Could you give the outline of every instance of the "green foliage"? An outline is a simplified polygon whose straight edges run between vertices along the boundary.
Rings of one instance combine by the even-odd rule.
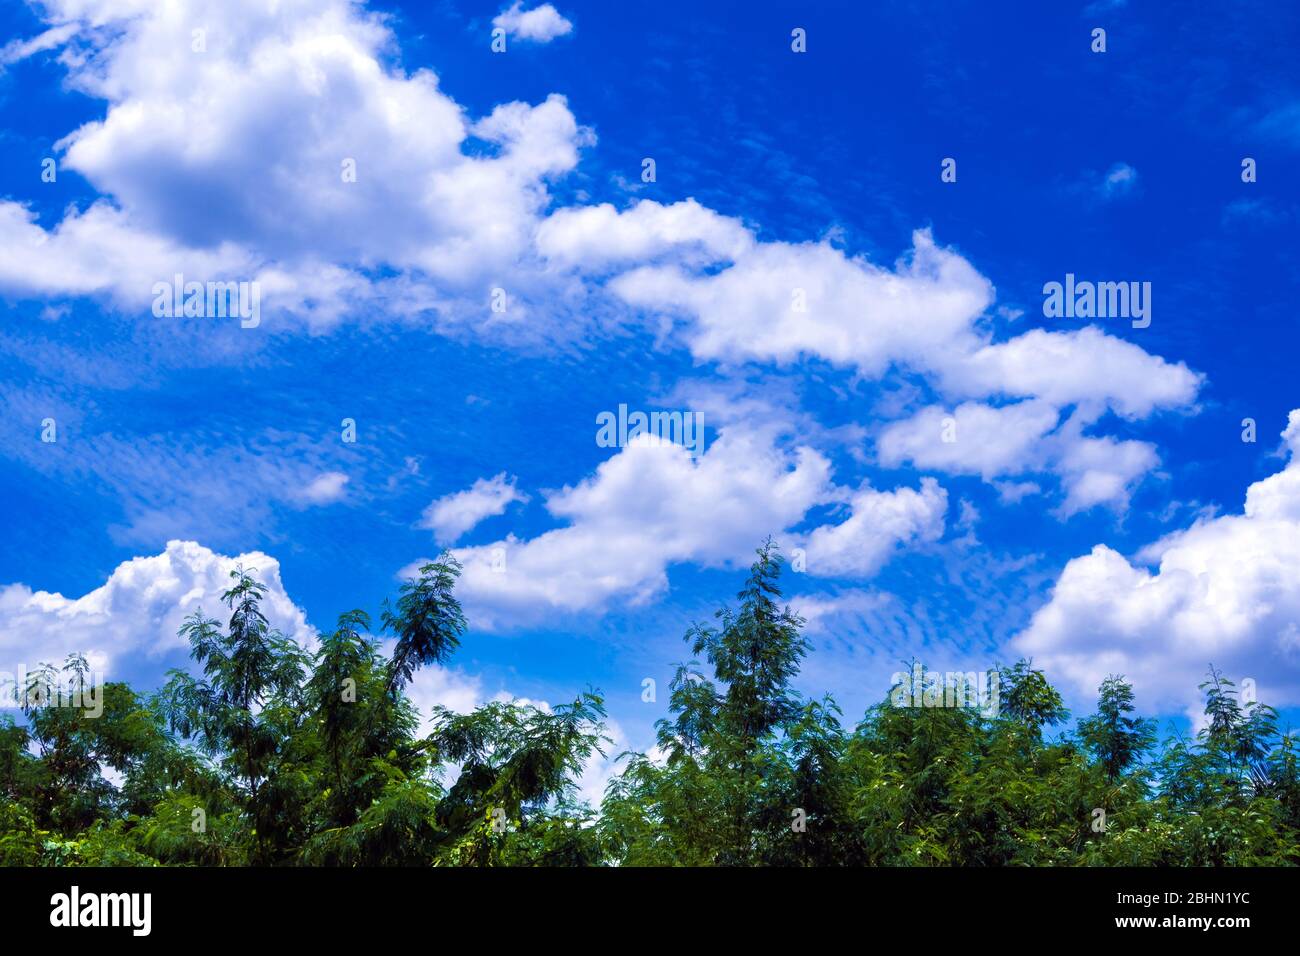
[[[0,866],[31,866],[40,865],[42,861],[42,849],[48,834],[37,827],[33,813],[25,806],[7,799],[0,803]]]
[[[397,634],[397,641],[389,667],[388,689],[390,693],[407,682],[418,667],[434,663],[443,664],[458,647],[466,625],[461,606],[452,593],[461,570],[460,565],[447,551],[436,561],[419,568],[419,577],[402,585],[396,609],[386,603],[382,616],[383,627]]]
[[[578,781],[592,758],[606,754],[605,703],[593,689],[553,708],[497,700],[464,714],[436,706],[423,725],[405,690],[421,667],[446,664],[463,640],[468,624],[453,590],[461,568],[448,553],[420,569],[379,616],[395,644],[386,658],[363,610],[346,611],[310,654],[271,628],[261,608],[266,589],[249,570],[236,569],[223,598],[230,612],[226,627],[196,611],[181,627],[197,672],[174,670],[160,692],[146,700],[122,682],[103,684],[100,710],[55,704],[59,696],[86,690],[90,669],[81,655],[41,667],[10,693],[24,722],[0,716],[0,865],[631,866],[998,866],[1243,866],[1300,864],[1300,746],[1272,708],[1244,698],[1213,667],[1203,686],[1206,720],[1194,737],[1175,737],[1157,746],[1154,722],[1135,716],[1133,688],[1119,675],[1101,682],[1096,711],[1068,730],[1064,701],[1043,672],[1022,659],[996,674],[996,708],[964,706],[949,680],[920,700],[891,693],[848,728],[834,699],[801,697],[793,684],[808,648],[800,618],[781,602],[781,554],[770,540],[759,549],[735,605],[685,633],[692,660],[677,667],[652,753],[625,753],[598,809],[579,800]],[[919,662],[909,663],[911,676],[933,679]]]
[[[999,673],[997,713],[927,701],[893,695],[870,709],[852,733],[842,730],[833,700],[802,702],[789,686],[804,649],[793,614],[778,609],[780,560],[770,543],[760,551],[736,612],[722,611],[720,629],[691,628],[685,640],[714,667],[711,678],[683,664],[671,685],[670,716],[659,723],[658,755],[635,754],[608,788],[597,830],[608,859],[627,865],[1266,865],[1299,863],[1300,755],[1292,735],[1278,735],[1272,708],[1238,702],[1233,686],[1214,671],[1204,686],[1208,724],[1194,741],[1172,740],[1154,759],[1154,722],[1133,717],[1133,690],[1121,677],[1111,676],[1100,686],[1097,713],[1080,720],[1075,732],[1044,738],[1069,718],[1062,699],[1043,672],[1022,659]]]
[[[1116,781],[1141,758],[1154,745],[1156,736],[1154,722],[1148,719],[1136,719],[1126,716],[1134,711],[1132,688],[1119,677],[1110,676],[1100,686],[1097,715],[1081,720],[1078,728],[1080,739],[1101,765],[1109,780]]]
[[[1050,684],[1042,671],[1034,669],[1029,661],[1021,660],[1001,674],[1002,684],[1000,695],[1002,712],[1010,719],[1019,723],[1035,735],[1040,735],[1044,727],[1060,724],[1066,720],[1069,715],[1058,692]]]

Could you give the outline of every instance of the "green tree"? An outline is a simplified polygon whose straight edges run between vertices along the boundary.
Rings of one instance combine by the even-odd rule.
[[[1098,714],[1080,721],[1078,731],[1083,744],[1101,764],[1108,778],[1114,781],[1141,759],[1155,743],[1155,721],[1127,716],[1135,711],[1133,688],[1121,677],[1111,675],[1099,687]]]
[[[230,573],[234,584],[221,597],[232,612],[224,633],[217,622],[197,612],[184,622],[180,633],[189,640],[192,658],[202,667],[202,678],[174,669],[160,695],[159,706],[171,729],[186,738],[193,738],[206,753],[222,758],[224,771],[240,784],[250,827],[254,862],[271,863],[276,852],[269,839],[283,794],[273,776],[303,708],[301,685],[309,660],[296,643],[271,628],[260,606],[268,589],[241,566]]]

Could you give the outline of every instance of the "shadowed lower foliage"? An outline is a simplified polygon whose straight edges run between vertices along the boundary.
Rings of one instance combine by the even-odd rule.
[[[696,659],[678,666],[653,753],[628,753],[597,809],[579,801],[577,782],[592,757],[606,754],[603,698],[589,690],[554,708],[495,701],[466,714],[435,707],[425,732],[404,688],[421,667],[448,661],[468,626],[453,590],[460,568],[449,553],[423,568],[382,611],[381,627],[396,639],[386,659],[365,611],[347,611],[311,654],[270,627],[260,605],[266,591],[250,570],[232,571],[225,626],[197,611],[182,626],[197,672],[174,670],[163,688],[146,698],[122,683],[103,684],[103,713],[53,704],[59,693],[84,689],[88,671],[84,657],[42,667],[11,693],[25,720],[0,719],[0,865],[522,865],[527,866],[654,865],[1067,865],[1239,866],[1300,863],[1300,759],[1294,734],[1279,732],[1274,709],[1240,697],[1232,683],[1210,668],[1203,730],[1157,745],[1153,721],[1134,716],[1133,689],[1118,675],[1101,683],[1097,712],[1060,731],[1070,716],[1046,675],[1024,660],[997,671],[997,708],[900,703],[892,692],[850,731],[832,698],[804,699],[792,685],[807,649],[800,618],[780,601],[781,556],[770,541],[760,548],[737,602],[684,636]]]

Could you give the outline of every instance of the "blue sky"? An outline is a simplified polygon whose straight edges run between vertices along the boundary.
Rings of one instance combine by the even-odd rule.
[[[786,580],[814,641],[801,689],[836,694],[851,721],[884,693],[900,660],[916,655],[940,669],[981,668],[1031,653],[1083,713],[1100,674],[1127,672],[1144,710],[1180,721],[1210,660],[1289,710],[1300,703],[1300,467],[1287,464],[1300,439],[1295,386],[1300,85],[1294,58],[1300,13],[1284,2],[1163,11],[1121,2],[1085,4],[730,4],[501,4],[193,3],[165,13],[123,0],[0,8],[0,453],[7,546],[0,553],[0,652],[28,665],[75,648],[100,653],[110,675],[150,685],[185,653],[169,632],[195,602],[212,612],[223,572],[241,556],[274,576],[277,622],[305,639],[355,605],[375,612],[404,569],[452,544],[466,562],[465,599],[475,628],[449,671],[428,676],[417,697],[465,705],[501,693],[555,702],[591,683],[604,691],[622,743],[645,747],[664,704],[641,701],[646,676],[667,686],[686,626],[734,595],[752,551],[767,534],[807,554],[807,571]],[[1151,283],[1151,323],[1045,317],[1042,286],[1070,273],[1082,280]],[[260,282],[262,322],[154,316],[152,286],[185,278]],[[701,411],[708,441],[703,455],[643,443],[612,450],[595,442],[597,414],[631,409]],[[460,492],[442,512],[470,508],[461,536],[425,516]],[[490,311],[493,288],[506,291],[506,313]],[[342,419],[355,419],[358,441],[341,441]]]

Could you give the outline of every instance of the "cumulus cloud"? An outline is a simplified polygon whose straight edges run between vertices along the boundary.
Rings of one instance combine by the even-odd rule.
[[[505,103],[476,120],[441,90],[433,72],[391,67],[394,38],[384,19],[347,0],[299,0],[271,5],[251,0],[209,0],[185,7],[118,0],[53,0],[43,6],[52,29],[30,43],[61,50],[70,86],[107,102],[105,115],[70,132],[59,143],[63,164],[87,177],[104,197],[47,230],[18,202],[0,202],[0,240],[11,253],[0,266],[0,288],[19,294],[98,294],[135,308],[148,300],[153,283],[179,273],[201,279],[258,278],[267,311],[304,314],[321,324],[380,300],[389,314],[427,315],[440,325],[461,312],[482,320],[487,291],[509,274],[516,311],[572,286],[551,284],[557,272],[615,273],[609,288],[625,304],[683,315],[686,344],[699,359],[787,363],[814,356],[876,376],[898,363],[935,375],[958,398],[982,398],[998,393],[1055,402],[1101,401],[1130,416],[1190,401],[1197,377],[1095,330],[1029,336],[994,345],[976,323],[993,301],[993,286],[965,258],[918,231],[911,251],[890,269],[824,243],[758,242],[746,226],[690,200],[669,205],[644,201],[620,212],[607,205],[549,210],[548,181],[576,168],[580,146],[592,140],[557,94],[538,104]],[[521,38],[548,39],[570,28],[550,3],[527,11],[518,2],[496,19]]]
[[[666,589],[668,564],[687,560],[710,566],[721,566],[753,550],[757,528],[784,528],[798,521],[828,490],[829,463],[818,453],[805,447],[786,454],[740,431],[724,433],[696,460],[681,446],[642,434],[601,465],[592,477],[547,496],[546,510],[568,524],[527,540],[510,536],[500,542],[455,552],[465,566],[459,590],[477,625],[491,627],[546,609],[574,611],[601,607],[614,597],[641,604]],[[504,568],[498,559],[499,549],[504,550]]]
[[[1152,471],[1160,463],[1154,447],[1149,443],[1132,440],[1117,440],[1108,436],[1098,438],[1082,436],[1079,422],[1073,421],[1066,424],[1054,439],[1049,450],[1055,468],[1061,477],[1067,495],[1060,510],[1066,516],[1103,504],[1109,504],[1121,511],[1126,509],[1131,492],[1141,477]]]
[[[896,364],[932,375],[938,387],[952,396],[1039,398],[1057,405],[1088,404],[1135,420],[1158,409],[1187,407],[1194,401],[1202,376],[1092,327],[1066,332],[1034,330],[996,344],[978,321],[994,300],[993,286],[962,255],[937,245],[929,231],[916,231],[910,253],[889,269],[849,256],[827,243],[759,243],[738,221],[720,217],[690,201],[666,206],[645,200],[619,214],[607,206],[555,214],[538,234],[541,252],[563,263],[589,257],[601,266],[674,253],[674,260],[631,267],[611,281],[611,290],[635,307],[678,315],[687,321],[685,336],[697,358],[786,363],[813,356],[877,377]]]
[[[819,576],[865,576],[875,573],[900,545],[938,540],[944,532],[947,507],[947,494],[933,478],[923,478],[919,490],[901,488],[886,493],[865,487],[853,495],[849,503],[851,513],[842,523],[817,527],[805,540],[808,573]]]
[[[172,540],[161,554],[130,559],[117,567],[102,586],[76,598],[15,583],[0,587],[0,652],[5,670],[14,671],[19,663],[33,669],[41,661],[60,662],[70,652],[84,653],[111,680],[122,662],[141,655],[155,656],[189,646],[176,634],[184,619],[197,609],[224,622],[221,594],[230,587],[230,571],[239,565],[256,570],[258,579],[269,588],[262,607],[272,625],[307,647],[315,639],[315,631],[308,625],[304,612],[286,595],[277,559],[258,551],[225,557],[192,541]]]
[[[106,103],[104,115],[68,133],[58,144],[62,164],[89,179],[101,197],[47,228],[21,203],[0,200],[0,290],[21,296],[95,295],[127,308],[145,307],[157,281],[257,279],[269,327],[288,314],[325,326],[353,313],[426,318],[437,327],[525,336],[572,335],[593,320],[621,324],[627,313],[668,320],[676,338],[701,362],[791,364],[814,358],[874,379],[898,369],[925,377],[944,401],[966,402],[967,418],[1032,414],[1031,433],[1052,414],[1095,425],[1108,410],[1132,422],[1166,409],[1192,410],[1202,377],[1093,327],[1070,331],[1035,330],[996,342],[986,315],[996,299],[993,285],[963,256],[918,230],[907,253],[890,266],[847,254],[830,242],[761,242],[745,222],[688,201],[551,208],[551,181],[576,169],[580,148],[593,140],[558,94],[537,103],[507,102],[476,118],[441,90],[435,73],[392,66],[396,41],[385,19],[348,0],[296,0],[270,5],[254,0],[203,0],[187,7],[119,0],[53,0],[43,6],[50,28],[30,45],[59,50],[71,87]],[[1003,474],[1015,456],[1046,461],[1061,479],[1067,513],[1103,502],[1119,506],[1156,459],[1148,446],[1089,435],[1046,449],[1054,433],[1039,431],[1018,450],[1001,440],[976,459],[936,461],[933,466]],[[570,27],[550,4],[527,10],[517,3],[499,17],[519,38],[549,39]],[[510,278],[509,317],[489,317],[486,302],[505,275]],[[889,439],[898,459],[926,457],[900,430]],[[321,490],[327,499],[343,490],[327,483]]]
[[[468,489],[441,497],[430,504],[424,511],[420,526],[432,530],[439,543],[451,544],[487,518],[503,514],[512,502],[527,502],[528,497],[517,490],[514,478],[510,478],[503,472],[489,479],[479,479]]]
[[[932,480],[918,492],[905,488],[890,492],[864,489],[851,496],[830,481],[830,462],[809,446],[788,447],[775,440],[773,431],[737,426],[725,427],[703,455],[695,458],[682,446],[642,434],[600,465],[591,477],[547,495],[546,510],[566,524],[526,540],[511,535],[498,542],[455,550],[464,567],[458,591],[475,626],[495,629],[533,620],[548,611],[600,610],[616,599],[637,605],[665,591],[669,565],[685,562],[707,567],[733,567],[747,562],[765,529],[774,534],[799,525],[815,505],[847,501],[851,513],[840,524],[816,529],[806,536],[810,570],[825,574],[864,575],[874,572],[899,545],[941,534],[946,495]],[[414,575],[422,561],[416,561],[401,571],[402,576]]]
[[[936,405],[923,408],[910,418],[889,424],[880,435],[876,444],[882,463],[893,467],[907,461],[926,470],[939,470],[954,474],[975,474],[986,480],[1036,469],[1039,463],[1039,441],[1058,424],[1059,412],[1051,404],[1040,401],[1027,401],[999,407],[978,403],[964,403],[951,410]]]
[[[560,264],[590,257],[599,267],[616,271],[608,287],[632,307],[680,320],[683,337],[697,358],[736,363],[756,361],[788,364],[813,356],[876,378],[897,367],[924,375],[941,395],[959,399],[1022,399],[1021,403],[1001,405],[969,401],[957,410],[973,440],[946,448],[938,444],[936,420],[946,417],[936,405],[885,431],[882,440],[885,459],[991,477],[1026,470],[1055,470],[1067,494],[1062,513],[1073,513],[1103,502],[1122,509],[1135,483],[1158,461],[1148,444],[1082,436],[1081,431],[1110,411],[1131,422],[1165,410],[1192,411],[1204,377],[1091,326],[1069,331],[1031,330],[1001,342],[993,341],[982,318],[993,301],[993,286],[956,252],[938,246],[927,230],[914,233],[912,250],[890,270],[848,255],[828,243],[760,243],[736,221],[723,219],[692,203],[663,206],[644,200],[620,214],[606,207],[552,216],[540,234],[541,250]],[[1073,428],[1052,434],[1070,406]],[[658,261],[636,265],[637,257]]]
[[[1128,420],[1146,417],[1156,410],[1184,408],[1192,405],[1204,378],[1181,363],[1170,363],[1128,342],[1110,336],[1093,327],[1067,332],[1032,330],[1003,343],[987,345],[942,367],[940,378],[944,389],[955,394],[975,396],[1004,395],[1014,397],[1036,397],[1060,406],[1077,403],[1096,408],[1109,408]]]
[[[920,362],[969,335],[971,322],[992,302],[993,287],[965,259],[936,245],[928,232],[915,233],[911,256],[891,270],[848,256],[827,243],[752,243],[733,252],[734,263],[726,269],[694,272],[677,265],[640,266],[615,279],[611,288],[631,305],[658,310],[674,310],[693,319],[685,334],[692,350],[699,358],[788,362],[813,355],[879,375],[895,362]],[[676,243],[686,246],[686,235],[677,234]],[[703,224],[711,238],[717,226]]]
[[[519,310],[555,280],[555,271],[618,272],[608,288],[627,305],[686,316],[685,341],[699,359],[788,363],[812,356],[878,376],[897,363],[935,375],[958,397],[1008,396],[1110,403],[1126,416],[1190,401],[1197,377],[1093,329],[1031,336],[993,345],[976,324],[993,300],[993,286],[964,258],[919,230],[907,255],[889,269],[822,243],[758,242],[746,225],[694,202],[549,209],[548,180],[572,171],[591,134],[579,126],[561,95],[536,104],[505,103],[477,121],[442,91],[429,69],[408,73],[390,66],[394,38],[384,19],[344,0],[300,0],[268,6],[255,0],[212,0],[188,7],[112,1],[55,0],[44,7],[54,30],[39,43],[61,45],[70,85],[107,103],[106,113],[60,140],[62,163],[87,177],[104,198],[46,230],[17,202],[0,203],[0,238],[12,253],[0,267],[0,287],[22,294],[103,294],[125,305],[146,302],[153,283],[180,271],[192,278],[257,277],[268,309],[306,314],[324,323],[381,297],[388,313],[432,315],[437,321],[466,308],[481,319],[488,290],[508,273]],[[521,37],[551,37],[569,26],[550,4],[527,10],[517,3],[498,18]],[[1100,366],[1123,377],[1092,374]]]
[[[1057,474],[1066,494],[1059,510],[1064,517],[1103,504],[1124,510],[1136,483],[1158,465],[1159,458],[1150,443],[1083,435],[1090,418],[1076,414],[1058,426],[1061,414],[1053,404],[1035,399],[998,407],[970,401],[950,410],[938,405],[924,408],[910,418],[890,424],[881,431],[877,444],[881,462],[894,467],[907,462],[918,468],[954,474],[976,475],[999,486],[1003,499],[1013,502],[1038,489],[1029,483],[998,483],[995,479],[1048,471]]]
[[[1176,706],[1195,714],[1201,704],[1197,687],[1211,662],[1233,680],[1255,679],[1261,700],[1280,706],[1300,704],[1300,409],[1292,412],[1283,438],[1290,458],[1282,471],[1249,486],[1242,514],[1207,517],[1150,545],[1131,560],[1103,544],[1066,564],[1049,602],[1035,613],[1027,629],[1013,640],[1014,647],[1082,695],[1091,694],[1109,673],[1127,674],[1146,707]]]
[[[170,281],[175,272],[204,277],[251,274],[256,267],[252,254],[227,245],[214,249],[191,248],[134,224],[118,209],[101,200],[82,211],[72,209],[49,231],[39,225],[33,212],[15,202],[0,199],[0,244],[7,254],[0,258],[0,290],[33,295],[86,295],[102,293],[121,304],[144,308],[153,300],[152,287],[158,281]]]
[[[69,133],[58,144],[61,164],[84,175],[106,198],[45,231],[19,203],[0,202],[0,239],[11,254],[0,268],[0,286],[19,294],[104,294],[131,308],[149,302],[151,285],[181,271],[192,279],[258,278],[264,286],[264,308],[298,311],[324,321],[382,291],[392,308],[401,308],[399,281],[379,290],[361,272],[387,265],[430,287],[417,297],[433,310],[460,295],[485,300],[488,283],[530,251],[536,220],[548,200],[546,178],[572,169],[587,133],[579,129],[562,96],[538,104],[504,103],[476,122],[442,90],[428,69],[407,73],[387,65],[394,40],[383,19],[346,0],[299,0],[273,5],[247,0],[171,5],[57,0],[45,5],[48,17],[65,28],[42,42],[66,44],[62,57],[72,87],[107,102],[106,115]],[[472,137],[492,147],[471,153],[464,148]]]
[[[620,213],[609,203],[592,206],[563,208],[548,217],[539,227],[536,243],[541,254],[558,265],[594,271],[611,266],[642,262],[658,258],[669,252],[682,260],[706,262],[736,258],[755,244],[751,234],[740,222],[704,207],[692,198],[671,205],[642,201]]]
[[[539,43],[545,43],[571,32],[573,24],[560,14],[552,4],[546,3],[531,9],[524,10],[522,0],[517,0],[514,4],[494,18],[492,22],[495,27],[505,30],[507,35],[521,40]]]

